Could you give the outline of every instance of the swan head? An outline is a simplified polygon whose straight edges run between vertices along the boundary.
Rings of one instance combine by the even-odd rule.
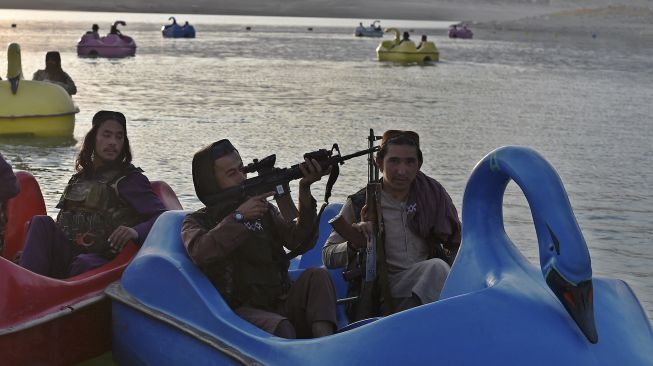
[[[539,234],[541,267],[546,283],[585,336],[593,344],[597,343],[598,339],[594,316],[592,276],[591,271],[591,262],[585,241],[579,230],[574,230],[566,227],[559,228],[563,224],[559,222],[552,226],[560,229],[556,230],[548,223],[535,226],[544,226],[546,230],[541,229]]]
[[[21,53],[19,44],[15,43],[10,43],[8,46],[7,53],[8,65],[7,78],[11,85],[12,94],[16,94],[19,85],[19,81],[23,78],[21,60]]]
[[[460,255],[474,258],[473,250],[479,253],[488,253],[485,243],[495,243],[496,250],[511,250],[511,242],[506,234],[503,219],[503,199],[507,184],[512,180],[520,187],[527,199],[531,212],[537,235],[541,272],[547,285],[586,338],[593,343],[599,341],[594,318],[591,259],[587,245],[574,216],[568,197],[561,180],[553,167],[540,155],[532,149],[516,146],[506,146],[491,152],[478,164],[468,182],[463,203],[463,244]],[[494,271],[498,265],[504,265],[499,261],[480,257],[477,261],[485,271]]]
[[[577,283],[573,283],[565,278],[555,268],[551,268],[546,276],[546,282],[580,329],[590,342],[594,344],[598,342],[598,336],[595,323],[593,305],[593,288],[591,279]]]

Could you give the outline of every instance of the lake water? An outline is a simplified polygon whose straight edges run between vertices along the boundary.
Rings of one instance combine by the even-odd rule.
[[[276,152],[278,167],[299,163],[302,153],[339,144],[343,154],[366,148],[368,130],[411,129],[420,133],[425,159],[423,171],[437,178],[450,193],[460,212],[465,183],[475,164],[490,151],[503,145],[524,145],[536,149],[558,170],[592,255],[594,275],[621,278],[633,287],[650,317],[653,312],[653,192],[653,125],[653,48],[633,42],[609,42],[597,37],[530,37],[526,34],[497,37],[479,30],[474,41],[446,39],[446,23],[382,20],[382,25],[413,29],[413,39],[425,33],[440,47],[441,63],[424,66],[401,66],[376,62],[375,53],[379,39],[362,39],[351,36],[360,19],[278,18],[181,15],[176,20],[196,25],[197,39],[162,39],[159,28],[167,22],[168,14],[129,14],[13,11],[1,10],[0,15],[0,44],[21,43],[25,77],[44,66],[45,51],[60,50],[64,68],[77,83],[78,94],[73,98],[79,107],[73,141],[34,141],[2,139],[0,149],[15,168],[31,171],[41,184],[49,214],[56,215],[54,206],[72,172],[78,144],[90,127],[90,118],[98,109],[113,109],[125,112],[136,165],[144,169],[150,180],[164,180],[172,186],[187,210],[202,207],[194,195],[190,163],[194,152],[212,141],[229,137],[238,147],[247,162]],[[128,21],[121,31],[137,40],[136,57],[121,60],[81,59],[75,54],[78,38],[96,22],[106,34],[113,19]],[[518,188],[512,183],[506,193],[504,213],[508,234],[530,260],[537,262],[537,247],[528,204]],[[366,182],[366,160],[361,158],[344,164],[331,201],[340,201]],[[314,194],[319,199],[323,193],[324,182],[315,185]],[[0,65],[4,79],[6,64],[3,50]]]

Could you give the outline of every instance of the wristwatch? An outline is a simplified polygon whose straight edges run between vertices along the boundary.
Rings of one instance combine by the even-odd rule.
[[[233,213],[233,217],[236,222],[240,222],[244,221],[245,217],[240,211],[236,211]]]

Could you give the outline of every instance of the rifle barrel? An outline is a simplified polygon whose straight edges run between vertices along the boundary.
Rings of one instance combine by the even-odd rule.
[[[338,161],[343,161],[360,156],[361,156],[374,152],[378,151],[380,149],[379,145],[369,149],[356,152],[348,155],[342,156],[338,158]]]

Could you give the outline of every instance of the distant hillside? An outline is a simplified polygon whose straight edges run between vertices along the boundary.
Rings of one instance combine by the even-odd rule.
[[[0,0],[0,8],[58,10],[171,13],[243,15],[289,16],[363,18],[434,20],[501,21],[535,16],[570,9],[594,7],[602,7],[615,4],[628,5],[650,6],[651,0],[473,0],[240,0],[234,1],[212,0],[188,0],[184,1],[174,0]]]

